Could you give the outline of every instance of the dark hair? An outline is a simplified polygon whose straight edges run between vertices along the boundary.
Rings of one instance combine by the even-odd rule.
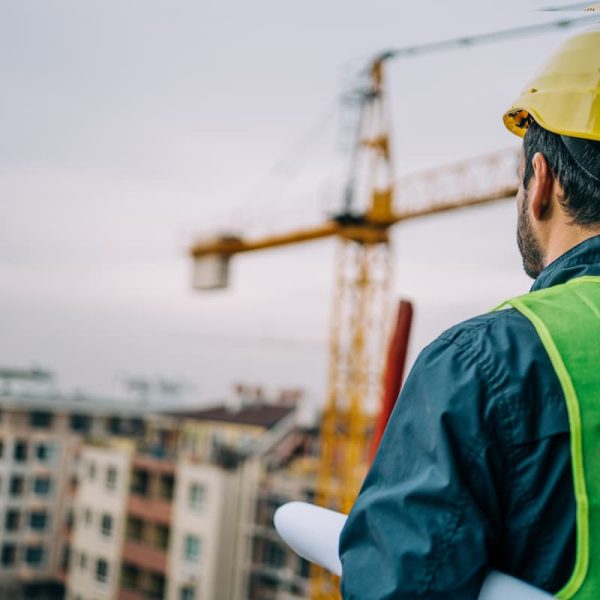
[[[564,197],[560,199],[568,215],[572,217],[573,223],[581,226],[594,228],[600,225],[600,182],[593,177],[577,164],[567,148],[560,135],[548,131],[533,121],[528,128],[523,144],[524,158],[524,166],[523,183],[526,190],[533,175],[532,159],[536,152],[542,153],[546,159],[552,174],[556,177],[564,192]]]

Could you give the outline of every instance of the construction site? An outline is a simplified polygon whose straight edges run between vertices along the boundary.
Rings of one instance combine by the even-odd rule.
[[[30,94],[44,94],[47,114],[11,134],[30,141],[31,149],[15,145],[15,163],[1,162],[11,199],[1,272],[7,274],[2,307],[8,342],[0,348],[0,510],[0,598],[94,600],[341,600],[340,577],[296,554],[273,527],[274,512],[288,502],[303,501],[348,515],[369,471],[408,374],[420,352],[445,329],[528,290],[514,237],[523,150],[492,121],[534,63],[542,63],[548,49],[598,20],[596,5],[510,7],[522,17],[474,15],[475,3],[465,1],[455,8],[376,10],[353,7],[337,26],[333,8],[319,22],[316,5],[288,18],[271,2],[254,12],[242,7],[234,25],[223,7],[197,9],[186,1],[165,12],[154,1],[142,17],[137,6],[79,9],[67,1],[63,10],[7,8],[7,50],[19,53],[20,41],[41,36],[40,49],[13,62],[4,89],[17,89],[9,118],[25,124],[28,117],[15,106]],[[82,134],[78,119],[95,125],[88,150],[78,150]],[[329,40],[340,47],[322,69],[316,65]],[[43,187],[55,208],[32,208]],[[377,27],[392,19],[404,19],[401,35],[388,23],[379,37]],[[261,24],[265,27],[265,46],[246,31]],[[206,41],[217,35],[220,46],[198,45],[195,26]],[[330,108],[310,121],[327,94]],[[370,32],[351,55],[354,42],[364,27]],[[50,139],[70,138],[52,153]],[[193,102],[209,115],[195,121]],[[286,49],[280,65],[274,42]],[[76,62],[79,44],[86,66]],[[107,81],[125,92],[107,91]],[[70,117],[56,108],[65,101]],[[126,393],[113,383],[127,381]]]

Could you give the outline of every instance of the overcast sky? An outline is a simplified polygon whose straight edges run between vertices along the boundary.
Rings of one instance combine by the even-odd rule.
[[[230,290],[201,296],[191,291],[186,249],[195,235],[222,229],[253,232],[278,231],[317,220],[341,203],[339,191],[349,137],[339,105],[339,94],[374,51],[537,22],[553,16],[534,11],[544,2],[462,0],[458,2],[239,1],[75,0],[2,0],[0,10],[0,365],[41,365],[57,371],[62,387],[110,395],[123,374],[179,378],[194,385],[193,399],[208,399],[226,393],[235,381],[306,388],[317,401],[324,392],[333,268],[333,240],[238,258],[233,265]],[[501,115],[539,64],[567,33],[555,33],[392,63],[387,72],[394,130],[394,155],[398,175],[519,144],[502,128]],[[515,212],[512,202],[400,225],[395,231],[395,296],[415,301],[416,318],[410,358],[446,327],[529,288],[514,242]]]

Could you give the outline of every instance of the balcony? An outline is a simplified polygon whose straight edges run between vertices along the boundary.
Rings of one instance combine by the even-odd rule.
[[[120,588],[118,595],[118,600],[164,600],[165,596],[164,591],[158,591],[154,592],[150,591],[134,590],[135,589]]]
[[[156,571],[147,571],[132,563],[124,560],[122,564],[120,590],[118,596],[119,600],[163,600],[166,595],[166,587],[167,581],[164,573],[160,573]]]
[[[151,473],[171,475],[175,474],[175,463],[169,460],[165,460],[144,454],[139,454],[133,458],[132,465],[134,469],[141,469]]]
[[[145,520],[168,524],[171,517],[171,504],[173,500],[175,485],[175,465],[171,462],[144,456],[137,456],[133,460],[128,511],[130,515]]]
[[[140,495],[132,493],[129,497],[127,509],[130,516],[136,517],[146,521],[150,521],[165,524],[169,524],[171,520],[172,505],[170,501]]]
[[[143,570],[165,573],[167,566],[167,556],[165,551],[148,545],[144,543],[131,541],[124,541],[122,560]]]
[[[118,595],[118,600],[147,600],[147,597],[145,593],[141,591],[131,589],[127,589],[121,588]]]

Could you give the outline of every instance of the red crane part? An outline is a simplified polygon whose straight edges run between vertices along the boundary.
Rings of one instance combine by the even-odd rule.
[[[403,380],[413,315],[413,307],[410,301],[400,300],[397,318],[393,334],[388,349],[383,385],[381,409],[376,422],[370,454],[370,462],[374,459],[377,450],[381,439],[399,395]]]

